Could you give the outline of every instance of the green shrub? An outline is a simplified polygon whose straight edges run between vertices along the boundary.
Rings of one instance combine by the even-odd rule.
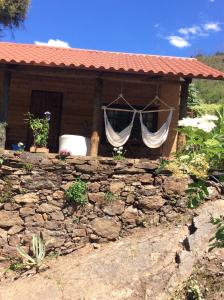
[[[34,142],[34,146],[37,147],[47,147],[48,142],[49,130],[49,121],[48,117],[40,118],[35,118],[30,112],[27,114],[27,118],[26,120],[29,126],[33,133]]]
[[[65,192],[66,198],[73,202],[74,204],[83,206],[87,204],[87,195],[86,190],[87,192],[87,186],[86,182],[82,181],[81,179],[77,179]]]
[[[205,199],[209,194],[208,191],[207,187],[204,181],[200,180],[197,181],[190,184],[189,185],[187,191],[186,191],[188,195],[188,207],[191,208],[197,208]]]
[[[105,194],[105,200],[106,202],[111,204],[113,201],[117,199],[117,195],[116,195],[113,193],[109,191],[108,190]]]
[[[212,249],[217,248],[224,248],[224,216],[221,216],[218,218],[211,217],[211,222],[212,224],[217,226],[217,230],[214,237],[210,239],[210,242],[213,242],[208,246],[210,246],[209,250],[211,251]]]

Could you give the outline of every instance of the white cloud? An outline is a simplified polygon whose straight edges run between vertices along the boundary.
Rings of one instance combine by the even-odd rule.
[[[209,31],[214,31],[216,32],[221,31],[221,28],[218,22],[212,22],[208,23],[205,23],[203,26],[204,30]]]
[[[192,34],[194,35],[202,33],[201,32],[201,28],[198,26],[194,26],[190,27],[187,27],[181,28],[177,31],[180,33],[185,35]]]
[[[37,45],[50,46],[55,47],[70,48],[70,47],[69,43],[66,42],[58,39],[54,40],[55,39],[49,39],[47,43],[38,41],[33,42]]]
[[[170,44],[176,47],[180,48],[189,47],[190,45],[191,44],[187,41],[188,40],[184,38],[179,36],[171,35],[172,36],[168,36],[166,37]]]
[[[160,26],[159,23],[157,23],[153,25],[155,26],[153,27],[158,28]]]
[[[215,0],[209,0],[209,2],[215,2]]]

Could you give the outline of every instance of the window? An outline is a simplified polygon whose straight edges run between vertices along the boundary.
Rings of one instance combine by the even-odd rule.
[[[129,125],[131,121],[133,116],[132,112],[119,111],[111,110],[107,110],[107,115],[112,127],[115,131],[119,132]],[[151,132],[155,132],[157,129],[158,112],[154,112],[152,113],[147,113],[143,114],[143,121],[144,123]],[[139,117],[139,115],[137,112],[134,122],[130,138],[129,139],[129,143],[134,143],[142,141],[141,133],[141,129]],[[129,109],[129,107],[125,105],[113,105],[113,108],[128,109]],[[105,129],[103,125],[104,131],[103,129],[102,142],[104,143],[106,142]],[[136,110],[140,110],[144,108],[143,106],[133,106]],[[152,107],[149,109],[153,110],[157,109],[156,107]]]

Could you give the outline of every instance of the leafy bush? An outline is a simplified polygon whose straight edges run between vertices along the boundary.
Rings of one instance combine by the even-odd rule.
[[[204,181],[200,180],[197,181],[190,184],[189,185],[187,191],[186,191],[188,195],[188,207],[191,208],[197,208],[205,199],[209,194],[208,191],[207,186],[206,186]]]
[[[202,100],[200,98],[199,93],[197,89],[194,84],[195,83],[193,83],[189,85],[188,96],[188,107],[191,109],[195,107],[196,106],[200,105]]]
[[[206,160],[209,164],[210,168],[222,169],[224,166],[224,146],[223,148],[224,140],[224,106],[214,115],[205,115],[199,118],[186,118],[178,122],[180,126],[179,131],[185,134],[186,138],[186,145],[181,154],[193,155],[198,154],[204,154]]]
[[[33,133],[34,142],[34,146],[37,147],[47,147],[48,142],[49,128],[49,119],[46,115],[44,118],[34,118],[34,116],[30,113],[27,114],[27,118],[26,120]]]
[[[224,104],[218,104],[214,103],[214,104],[201,103],[201,104],[193,106],[192,108],[191,106],[191,111],[192,109],[195,113],[195,114],[200,116],[206,114],[215,114],[218,110],[222,109],[223,105]]]
[[[210,242],[213,242],[210,245],[210,251],[215,248],[224,248],[224,216],[220,216],[219,218],[215,218],[211,216],[211,222],[212,224],[217,226],[217,230],[215,235],[211,240],[210,238]]]
[[[74,204],[83,206],[87,204],[87,193],[86,195],[87,186],[86,182],[85,182],[80,179],[78,179],[66,190],[65,194],[67,198],[68,199],[74,203]]]

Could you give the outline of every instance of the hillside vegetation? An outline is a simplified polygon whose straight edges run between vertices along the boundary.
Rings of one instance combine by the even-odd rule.
[[[212,80],[194,80],[195,87],[198,89],[200,98],[201,98],[204,103],[219,103],[224,104],[224,81]],[[224,72],[224,52],[218,52],[214,55],[210,56],[199,55],[198,54],[197,59],[204,63],[208,65]]]

